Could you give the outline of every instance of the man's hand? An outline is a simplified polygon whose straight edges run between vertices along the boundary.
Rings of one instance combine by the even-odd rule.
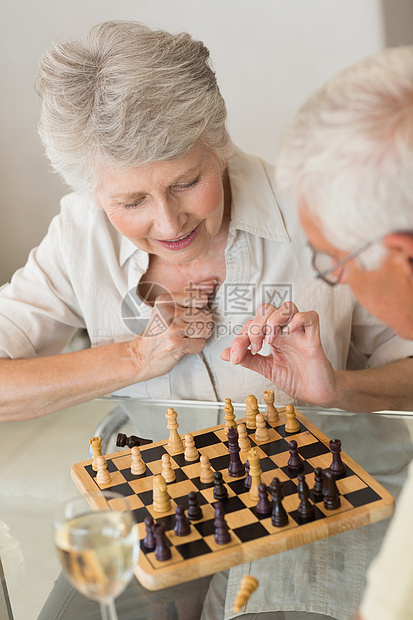
[[[324,353],[320,339],[318,314],[314,311],[300,312],[292,302],[287,302],[277,308],[268,303],[260,306],[254,318],[246,323],[239,335],[235,337],[231,346],[222,353],[221,358],[234,364],[238,364],[262,374],[281,390],[296,399],[326,407],[334,406],[341,399],[339,382],[336,373]],[[264,343],[268,343],[272,349],[270,355],[264,356],[258,353]]]

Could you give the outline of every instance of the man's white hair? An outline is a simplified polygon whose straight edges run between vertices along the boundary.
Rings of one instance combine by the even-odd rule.
[[[101,170],[108,167],[128,168],[146,164],[153,161],[170,160],[183,156],[198,142],[225,161],[231,152],[231,142],[225,129],[226,107],[219,90],[206,47],[186,33],[174,34],[160,30],[152,30],[139,22],[123,21],[111,21],[94,26],[85,41],[74,41],[53,43],[41,61],[36,80],[36,89],[42,100],[42,107],[39,132],[54,170],[61,174],[69,186],[78,191],[93,193],[98,185]]]
[[[320,219],[323,233],[336,247],[349,251],[394,231],[413,231],[413,47],[388,48],[373,57],[364,60],[344,71],[329,81],[304,104],[284,133],[276,165],[280,190],[290,195],[297,204],[305,204],[309,211]],[[365,267],[375,268],[384,252],[379,243],[361,255],[360,260]]]

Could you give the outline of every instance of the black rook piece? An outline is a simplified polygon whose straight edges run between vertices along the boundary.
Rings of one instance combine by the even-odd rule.
[[[341,451],[341,440],[337,439],[333,439],[335,440],[330,440],[329,444],[330,450],[332,454],[332,462],[330,466],[330,470],[337,480],[345,476],[346,476],[346,467],[342,461],[340,453]]]

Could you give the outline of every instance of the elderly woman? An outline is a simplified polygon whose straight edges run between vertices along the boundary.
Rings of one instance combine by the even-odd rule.
[[[313,282],[306,245],[294,209],[276,199],[271,166],[232,147],[225,125],[226,113],[205,46],[185,34],[174,35],[130,22],[108,22],[92,29],[86,43],[74,41],[52,45],[41,62],[36,84],[42,103],[40,133],[53,167],[75,192],[62,199],[61,213],[54,219],[42,244],[30,254],[28,262],[0,292],[0,415],[4,421],[41,415],[109,392],[149,397],[242,401],[250,392],[259,396],[265,388],[276,387],[276,404],[298,401],[363,410],[413,407],[413,391],[411,379],[413,344],[402,340],[363,310],[345,287],[328,288]],[[236,334],[259,307],[264,314],[276,312],[276,329],[292,320],[301,325],[295,335],[280,343],[278,364],[288,371],[274,372],[274,351],[267,377],[236,363],[243,360],[220,353],[229,348]],[[278,591],[265,610],[299,609],[332,613],[313,604],[317,589],[303,601],[289,590],[287,603]],[[217,618],[224,615],[225,575],[214,580],[205,609],[206,617]],[[92,347],[70,353],[62,352],[78,329],[86,328]],[[342,588],[343,603],[349,610],[333,617],[347,618],[359,599]],[[350,359],[369,364],[369,370],[347,370]],[[310,307],[317,312],[299,313],[297,307]],[[136,618],[136,604],[131,604],[128,613]],[[319,589],[323,587],[323,574],[316,576]],[[263,563],[265,572],[271,565],[270,558]]]

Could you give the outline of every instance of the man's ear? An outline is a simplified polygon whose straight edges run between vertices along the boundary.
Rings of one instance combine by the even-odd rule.
[[[402,269],[404,268],[406,274],[413,278],[413,233],[404,232],[396,233],[392,233],[386,236],[383,241],[383,245],[390,251],[397,260]]]

